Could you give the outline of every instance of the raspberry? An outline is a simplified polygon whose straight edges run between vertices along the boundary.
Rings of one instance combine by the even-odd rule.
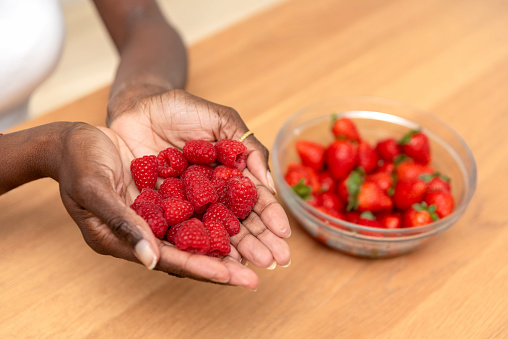
[[[151,229],[154,235],[158,238],[162,238],[166,233],[168,229],[168,224],[163,214],[163,211],[161,207],[152,203],[148,201],[140,203],[135,212],[142,217],[147,223]]]
[[[191,217],[194,213],[194,209],[191,203],[185,200],[176,199],[172,198],[167,199],[163,200],[161,205],[164,211],[164,215],[166,219],[169,226],[177,224]]]
[[[136,186],[140,191],[144,188],[155,188],[157,180],[158,174],[158,165],[157,158],[153,155],[148,156],[144,156],[140,158],[133,159],[130,167],[133,179]]]
[[[236,140],[230,139],[223,139],[218,141],[215,145],[215,149],[217,150],[217,160],[224,165],[228,167],[235,168],[241,172],[246,166],[247,150],[246,146],[242,143]]]
[[[238,233],[240,229],[240,224],[238,220],[234,214],[223,204],[219,203],[215,203],[210,206],[206,212],[203,217],[203,222],[206,222],[212,220],[220,222],[226,230],[230,236],[232,236]]]
[[[235,168],[228,167],[223,165],[221,165],[216,167],[213,171],[211,179],[213,180],[214,179],[219,178],[227,182],[230,179],[235,176],[242,176],[242,172]]]
[[[166,237],[169,242],[173,244],[175,244],[174,239],[175,236],[178,230],[178,229],[181,225],[181,223],[174,225],[169,227],[168,231],[167,232]]]
[[[257,191],[255,185],[249,178],[243,176],[241,177],[234,177],[228,181],[227,188],[227,206],[233,213],[237,218],[242,219],[246,218],[252,209],[254,205],[257,200]]]
[[[202,174],[203,176],[209,180],[211,180],[213,171],[213,168],[209,166],[205,165],[190,165],[184,172],[181,177],[181,179],[185,179],[186,174],[188,173],[195,172]]]
[[[223,225],[219,221],[210,220],[203,223],[210,239],[210,247],[207,255],[214,257],[220,257],[229,254],[231,250],[230,240],[227,232]]]
[[[226,204],[227,200],[227,183],[226,181],[219,178],[218,178],[211,180],[211,183],[215,190],[217,194],[217,202],[221,203]]]
[[[217,201],[217,194],[210,181],[200,174],[195,172],[191,172],[186,174],[184,179],[184,183],[187,199],[194,206],[196,213],[201,213],[205,212],[208,205]]]
[[[178,249],[193,253],[200,254],[205,254],[209,251],[210,245],[210,240],[206,230],[202,222],[197,219],[193,218],[181,223],[176,232],[174,236],[174,243]]]
[[[134,201],[130,207],[135,210],[136,210],[141,203],[149,201],[156,205],[161,205],[162,199],[161,195],[156,191],[154,189],[148,188],[143,188],[140,194],[136,197]]]
[[[209,142],[204,140],[193,140],[186,143],[183,148],[183,154],[187,161],[191,163],[197,164],[208,165],[214,162],[216,158],[217,152],[213,145]]]
[[[184,185],[183,180],[176,178],[166,178],[161,185],[158,192],[164,199],[171,198],[179,199],[184,200],[186,199]]]
[[[175,177],[180,176],[187,167],[188,165],[187,161],[183,155],[182,152],[175,148],[170,147],[160,152],[157,157],[158,163],[159,164],[158,173],[162,178]]]

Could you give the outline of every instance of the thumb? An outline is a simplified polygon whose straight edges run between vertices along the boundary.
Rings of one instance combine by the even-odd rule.
[[[252,134],[249,134],[245,139],[239,138],[244,144],[247,148],[248,155],[247,156],[247,167],[252,174],[266,187],[270,190],[272,194],[276,194],[275,186],[270,170],[268,162],[269,156],[269,152],[265,146]],[[246,132],[244,136],[250,132]]]

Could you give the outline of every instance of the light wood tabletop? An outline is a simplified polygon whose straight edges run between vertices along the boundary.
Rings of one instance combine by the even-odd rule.
[[[288,240],[292,253],[292,264],[287,268],[278,267],[272,271],[254,268],[262,282],[257,292],[176,278],[124,261],[96,254],[83,241],[79,229],[68,216],[60,200],[57,183],[46,179],[27,184],[0,197],[0,246],[3,254],[0,263],[0,337],[189,338],[496,338],[508,338],[508,214],[505,209],[508,199],[508,6],[507,0],[360,0],[295,0],[285,2],[190,47],[190,76],[188,92],[237,109],[260,140],[270,149],[279,128],[294,111],[322,99],[346,95],[373,95],[406,102],[434,114],[454,128],[471,147],[478,166],[478,187],[470,205],[456,225],[413,253],[390,259],[368,260],[342,254],[315,242],[291,216],[292,234]],[[103,88],[69,105],[22,125],[21,128],[58,120],[79,120],[103,125],[109,89]]]

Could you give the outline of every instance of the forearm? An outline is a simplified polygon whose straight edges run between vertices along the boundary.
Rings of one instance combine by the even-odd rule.
[[[138,97],[160,94],[169,90],[184,87],[187,76],[187,58],[185,46],[176,30],[167,23],[154,0],[124,0],[120,2],[116,0],[93,0],[120,54],[120,61],[114,82],[111,89],[109,114],[115,114],[111,108],[116,112],[129,108]]]
[[[29,129],[3,135],[0,136],[0,195],[25,183],[44,177],[51,177],[57,180],[62,148],[62,142],[66,133],[72,129],[75,123],[61,122],[39,126]]]

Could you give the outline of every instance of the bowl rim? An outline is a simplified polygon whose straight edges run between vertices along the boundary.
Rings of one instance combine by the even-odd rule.
[[[340,96],[326,99],[315,102],[295,112],[282,126],[276,136],[272,149],[273,153],[272,160],[276,182],[281,190],[285,190],[297,204],[310,214],[318,215],[321,218],[329,222],[336,223],[355,231],[367,231],[390,235],[418,232],[419,237],[428,233],[434,233],[439,230],[444,230],[451,225],[451,221],[457,221],[464,213],[476,190],[477,182],[477,166],[473,153],[463,138],[449,125],[431,113],[406,103],[400,101],[384,98],[372,96]],[[294,121],[310,110],[327,105],[346,101],[354,101],[359,103],[360,106],[362,101],[406,108],[421,115],[423,114],[446,129],[459,143],[465,153],[465,159],[467,159],[470,171],[464,170],[465,164],[459,164],[465,177],[466,185],[466,193],[460,204],[456,206],[451,214],[432,223],[421,226],[406,228],[389,229],[373,227],[355,224],[345,220],[336,218],[326,214],[308,204],[291,189],[284,179],[277,155],[285,132]],[[363,235],[359,236],[371,239],[391,240],[396,241],[413,239],[414,235],[401,235],[389,237],[382,237]],[[345,231],[329,225],[320,221],[319,225],[335,233],[343,234]],[[384,112],[376,112],[388,115],[393,117],[400,118],[396,115]],[[339,112],[342,116],[346,116],[349,111]],[[356,111],[373,112],[360,109]],[[291,206],[286,202],[286,203],[291,210]]]

